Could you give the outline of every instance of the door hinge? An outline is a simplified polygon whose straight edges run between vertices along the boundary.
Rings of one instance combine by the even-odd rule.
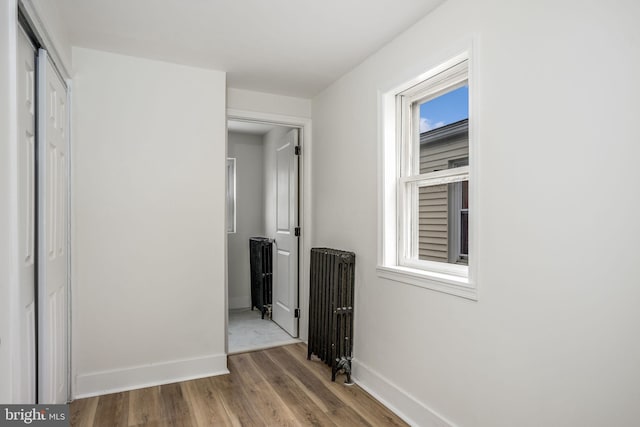
[[[300,227],[295,227],[294,231],[294,235],[297,237],[299,237],[301,232]]]
[[[298,308],[297,307],[294,311],[294,317],[296,318],[300,318],[300,309]]]
[[[295,146],[294,151],[296,156],[297,155],[301,155],[301,147],[299,146]]]

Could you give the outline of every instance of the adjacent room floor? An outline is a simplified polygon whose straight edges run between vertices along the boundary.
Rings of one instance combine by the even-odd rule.
[[[270,319],[261,319],[261,313],[257,310],[243,309],[229,310],[228,341],[228,353],[232,354],[252,350],[262,349],[277,346],[300,342],[293,338]]]

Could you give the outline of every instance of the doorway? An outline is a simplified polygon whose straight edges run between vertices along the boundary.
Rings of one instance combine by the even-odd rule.
[[[227,199],[227,215],[228,327],[228,353],[235,353],[288,344],[299,341],[299,173],[300,129],[296,127],[260,122],[228,120]],[[268,239],[271,257],[271,268],[269,280],[270,298],[264,295],[264,304],[256,302],[257,294],[255,275],[253,287],[250,257],[250,239],[256,237]]]

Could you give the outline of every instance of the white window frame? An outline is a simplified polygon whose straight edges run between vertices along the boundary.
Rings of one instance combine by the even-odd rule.
[[[475,271],[477,263],[476,214],[476,154],[473,81],[471,54],[470,48],[424,73],[388,91],[380,93],[381,118],[379,162],[380,175],[378,276],[395,281],[477,300],[477,287]],[[463,265],[417,259],[417,233],[411,233],[417,227],[417,207],[411,204],[418,198],[410,193],[417,190],[419,186],[444,184],[469,180],[469,248],[468,265]],[[419,174],[419,155],[407,145],[419,142],[418,109],[410,107],[446,93],[465,84],[469,84],[469,166],[423,174]]]
[[[227,179],[226,202],[226,211],[227,233],[231,234],[236,233],[236,158],[227,158],[226,165]]]

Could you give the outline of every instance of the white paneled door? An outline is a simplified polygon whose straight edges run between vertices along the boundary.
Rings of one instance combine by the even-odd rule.
[[[15,358],[16,367],[14,371],[15,383],[18,387],[16,404],[32,404],[36,402],[36,362],[35,329],[35,179],[35,128],[36,124],[35,77],[35,49],[22,29],[18,34],[17,90],[18,102],[18,151],[18,195],[19,271],[19,315],[17,328],[19,335],[19,357]]]
[[[38,57],[38,237],[38,340],[39,348],[38,396],[40,404],[65,403],[68,397],[67,332],[68,259],[67,246],[68,224],[68,191],[67,187],[68,169],[68,128],[67,88],[44,50],[40,50]]]
[[[276,147],[276,232],[273,263],[273,276],[272,313],[273,320],[293,337],[298,337],[298,319],[296,315],[298,304],[298,239],[295,230],[298,225],[298,160],[295,150],[298,145],[298,129],[291,129]]]

